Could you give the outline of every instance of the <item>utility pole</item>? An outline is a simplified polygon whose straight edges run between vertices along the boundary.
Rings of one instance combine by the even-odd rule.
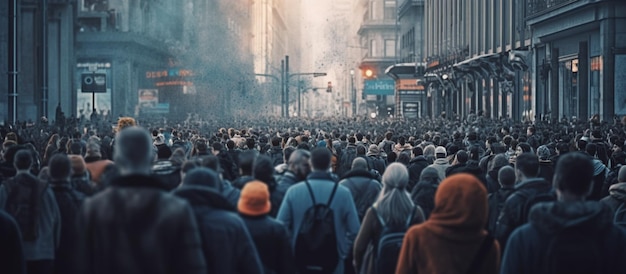
[[[351,80],[351,84],[352,110],[352,117],[356,117],[356,108],[357,110],[356,101],[356,90],[354,84],[354,74],[355,74],[354,70],[350,70]]]
[[[19,9],[17,0],[9,0],[8,3],[9,10],[8,23],[9,40],[8,47],[9,51],[8,73],[8,82],[9,86],[8,93],[8,119],[10,123],[15,124],[17,121],[17,113],[18,105],[17,101],[18,91],[18,34],[17,29],[18,17],[17,19]]]
[[[290,76],[289,71],[289,57],[287,54],[285,57],[285,116],[283,117],[289,118],[289,80]]]
[[[285,84],[284,86],[285,80],[285,61],[283,60],[281,60],[281,68],[280,83],[281,103],[281,117],[284,117],[285,109],[284,111],[285,105]]]

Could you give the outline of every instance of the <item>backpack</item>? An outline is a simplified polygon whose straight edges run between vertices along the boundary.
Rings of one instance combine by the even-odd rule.
[[[376,273],[393,273],[395,272],[405,233],[409,228],[415,212],[415,206],[414,206],[406,222],[404,227],[400,227],[392,228],[388,226],[382,217],[374,207],[371,207],[382,227],[382,231],[375,247],[374,268]]]
[[[22,236],[22,240],[29,242],[35,241],[39,236],[38,231],[39,221],[39,217],[41,213],[42,200],[48,185],[47,183],[43,183],[36,179],[32,180],[20,180],[19,182],[15,180],[16,176],[6,181],[3,185],[5,186],[7,193],[7,198],[5,206],[5,210],[15,219],[20,229]]]
[[[337,240],[334,221],[334,212],[330,206],[339,184],[335,183],[334,187],[327,203],[325,204],[317,203],[313,194],[310,184],[307,179],[305,183],[308,189],[313,205],[306,210],[295,243],[295,256],[298,272],[302,274],[309,273],[332,273],[336,268],[339,262],[339,255],[337,247]]]
[[[339,168],[340,170],[339,175],[342,176],[346,173],[351,169],[352,161],[357,157],[356,154],[356,148],[352,147],[346,149],[340,159],[340,163]]]
[[[594,232],[590,237],[590,232],[584,228],[578,227],[571,227],[559,232],[555,234],[548,244],[544,269],[546,273],[552,273],[556,274],[567,273],[602,273],[603,266],[602,259],[602,248],[600,247],[603,243],[597,239],[605,234]]]
[[[518,194],[525,198],[524,204],[522,208],[521,216],[521,221],[520,225],[528,223],[528,216],[533,206],[539,203],[544,202],[551,202],[556,201],[556,197],[554,193],[550,192],[534,193],[534,196],[529,196],[532,194],[527,191],[517,191]]]
[[[626,228],[626,202],[622,202],[618,208],[616,210],[614,216],[614,224],[615,224],[623,228]]]

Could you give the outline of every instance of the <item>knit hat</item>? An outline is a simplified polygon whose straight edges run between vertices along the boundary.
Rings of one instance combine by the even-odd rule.
[[[447,155],[447,153],[445,147],[441,146],[437,146],[439,147],[436,147],[435,151],[435,155],[439,154],[443,154]]]
[[[369,146],[367,156],[373,155],[378,156],[380,154],[380,150],[377,145],[373,144]]]
[[[542,145],[537,148],[537,155],[540,161],[541,160],[547,160],[549,159],[551,155],[550,151],[548,147],[544,145]]]
[[[317,142],[317,147],[326,147],[327,145],[326,141],[322,140],[321,140]]]
[[[68,155],[71,163],[72,170],[72,174],[77,175],[85,174],[86,166],[85,162],[82,156],[78,155]]]
[[[245,184],[241,192],[240,198],[238,204],[238,209],[240,213],[250,216],[256,216],[266,214],[271,211],[271,204],[269,198],[270,196],[268,188],[266,184],[257,180],[253,181]]]

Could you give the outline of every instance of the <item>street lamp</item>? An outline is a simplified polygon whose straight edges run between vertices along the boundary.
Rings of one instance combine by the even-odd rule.
[[[289,79],[294,76],[312,75],[314,77],[320,77],[328,75],[326,74],[328,73],[317,72],[314,72],[310,73],[297,73],[289,74],[286,80],[285,86],[286,90],[286,94],[287,102],[286,100],[287,108],[286,106],[288,114],[289,104],[288,98],[289,90]],[[297,116],[300,116],[301,112],[301,90],[298,90],[297,99]]]
[[[351,87],[352,115],[354,117],[356,117],[356,90],[354,84],[354,78],[355,72],[352,68],[350,71],[351,79]],[[366,76],[369,74],[368,78],[369,76],[370,78],[373,73],[369,68],[366,72]]]

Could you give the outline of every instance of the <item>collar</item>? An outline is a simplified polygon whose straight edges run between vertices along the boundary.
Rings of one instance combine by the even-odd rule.
[[[312,171],[307,177],[308,180],[322,180],[335,181],[331,174],[327,172],[317,171]]]
[[[230,204],[223,195],[208,187],[200,186],[182,186],[182,187],[175,189],[172,193],[177,196],[186,200],[193,206],[208,206],[216,209],[220,209],[230,211],[236,211],[233,205]]]

